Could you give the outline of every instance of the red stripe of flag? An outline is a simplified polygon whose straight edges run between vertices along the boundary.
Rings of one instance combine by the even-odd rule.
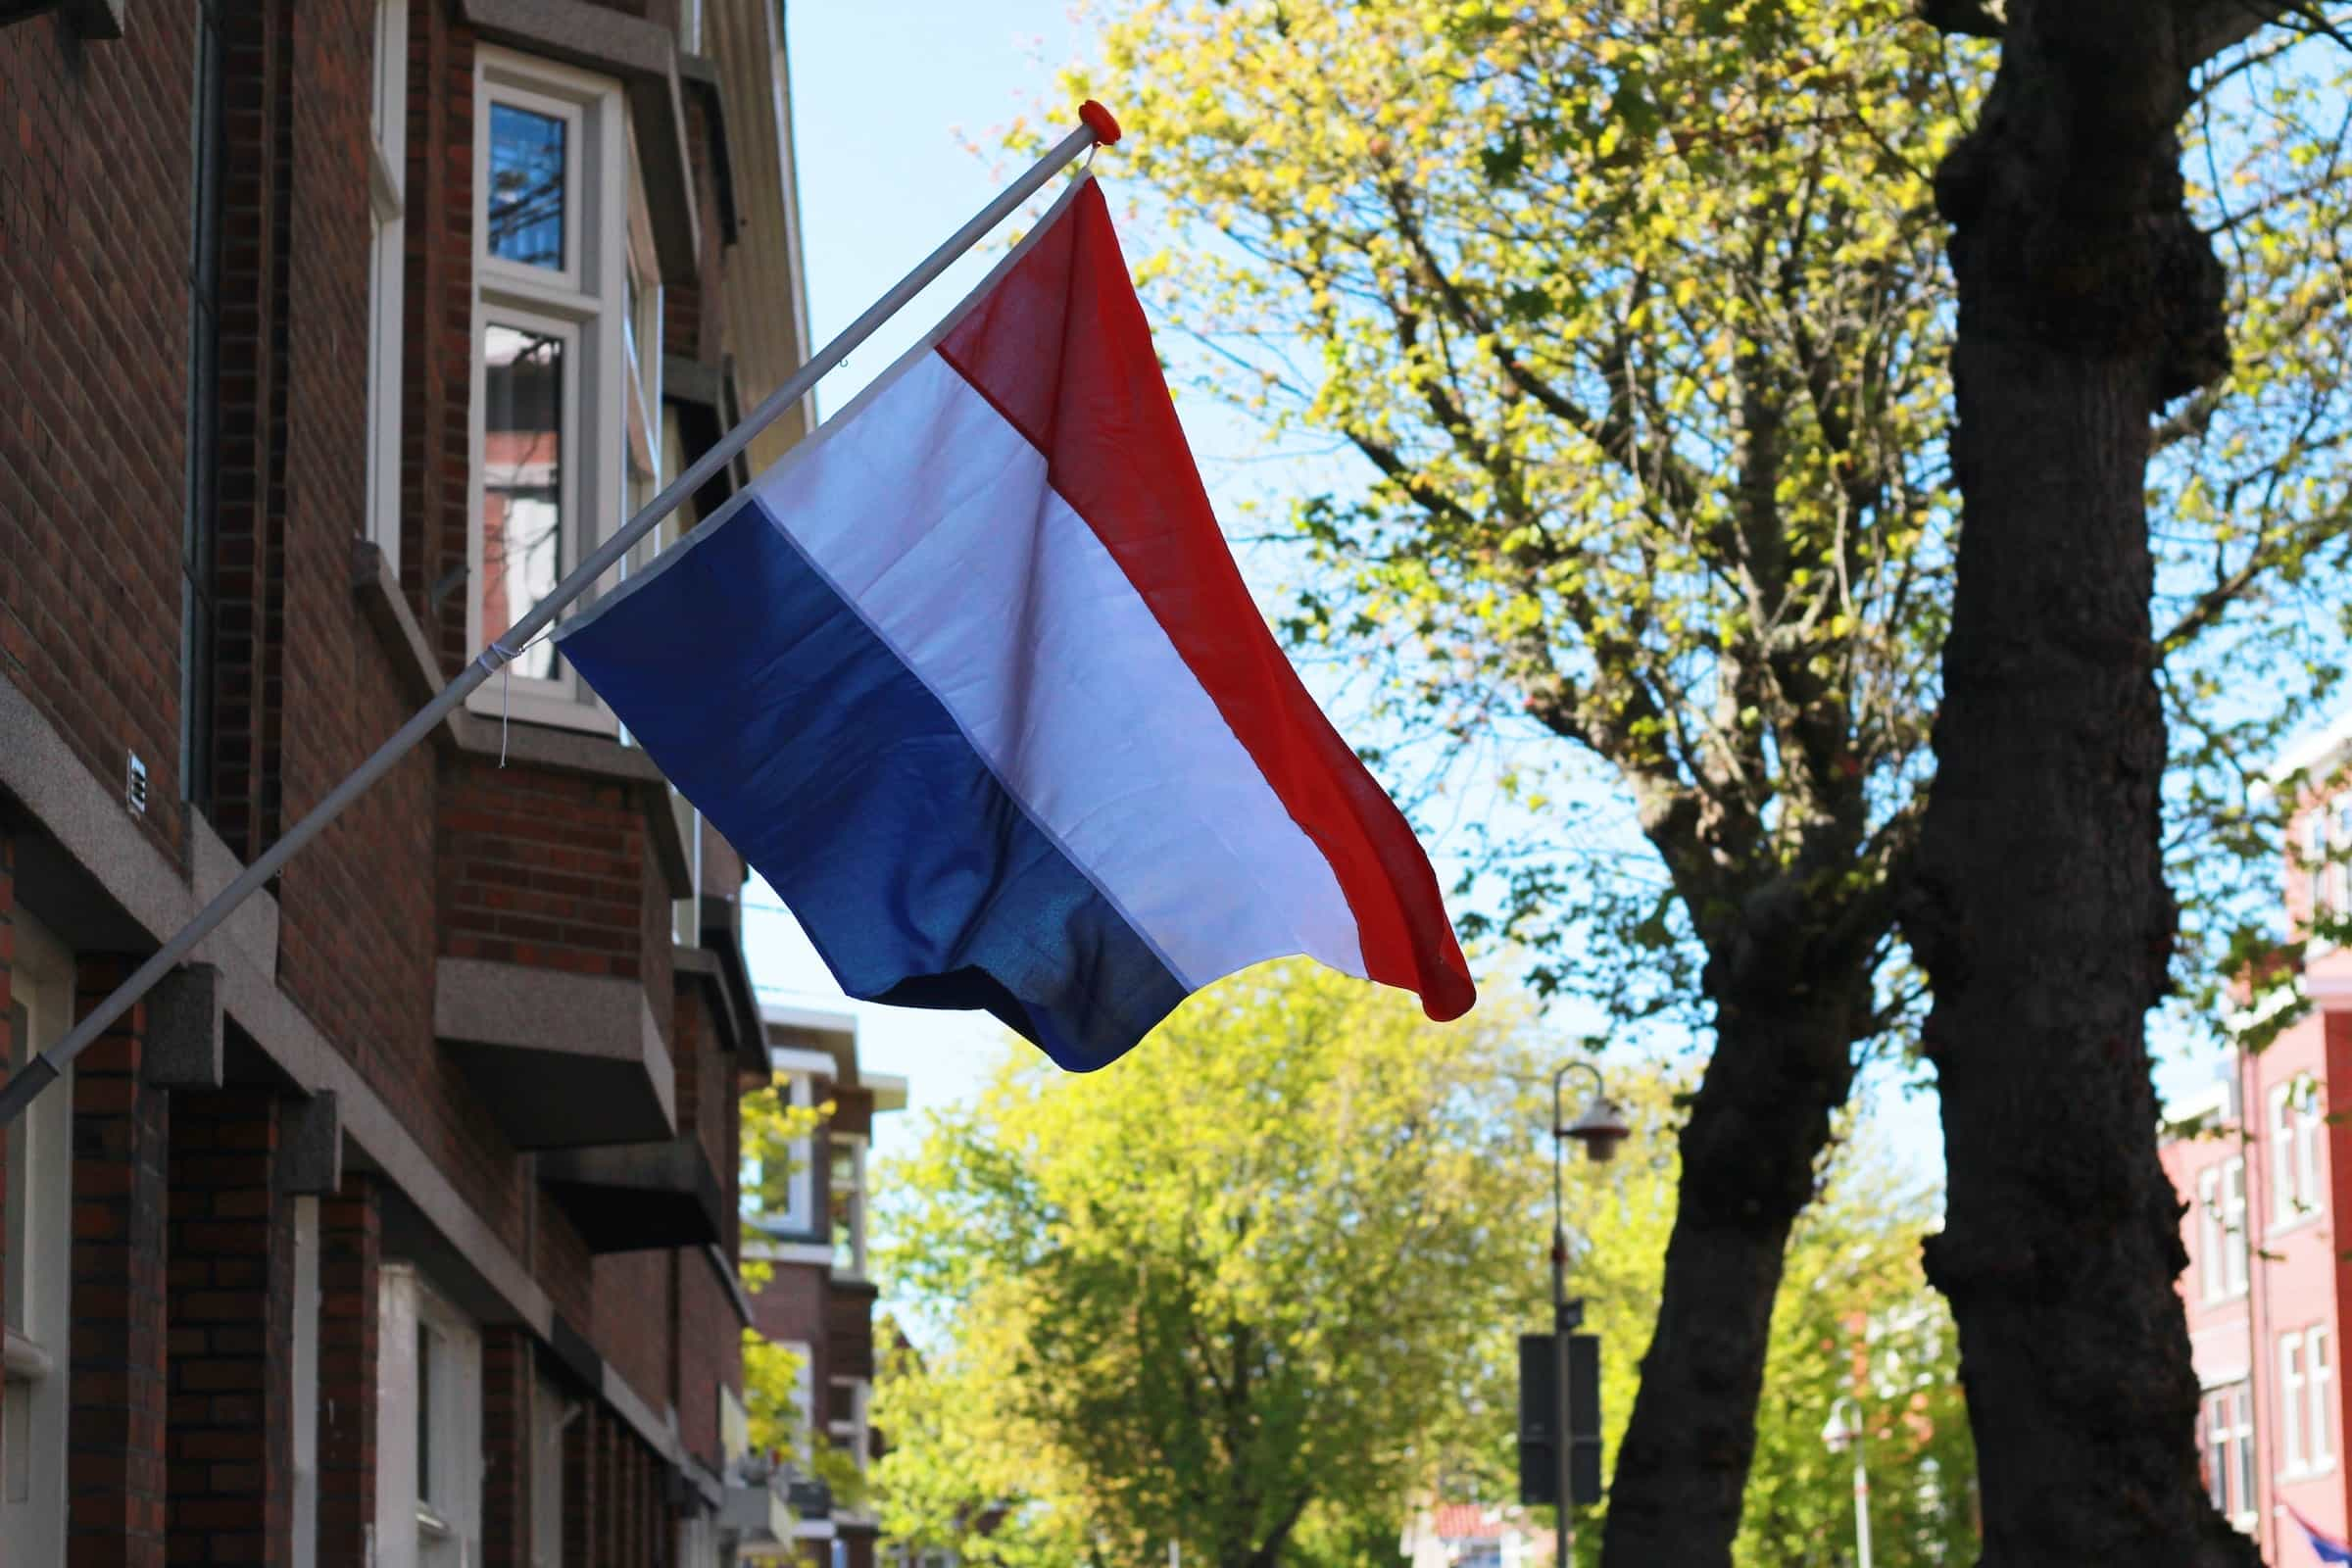
[[[1369,977],[1418,993],[1431,1017],[1446,1020],[1466,1011],[1476,996],[1430,865],[1406,821],[1307,693],[1262,620],[1223,541],[1182,432],[1101,190],[1089,180],[1060,220],[940,344],[942,357],[1047,457],[1051,485],[1101,538],[1292,816],[1328,860],[1354,916]],[[1058,360],[1039,345],[1061,344]]]

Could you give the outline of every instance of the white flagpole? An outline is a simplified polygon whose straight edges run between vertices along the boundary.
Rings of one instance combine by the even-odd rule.
[[[887,320],[1080,154],[1118,139],[1120,129],[1108,112],[1090,100],[1080,111],[1081,123],[760,404],[751,414],[560,581],[548,594],[227,886],[68,1034],[0,1086],[0,1130],[9,1126],[86,1046],[109,1028],[220,923],[378,779],[427,737],[450,713],[653,529]]]

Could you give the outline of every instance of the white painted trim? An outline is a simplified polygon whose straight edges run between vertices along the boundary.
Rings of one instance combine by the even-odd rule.
[[[830,1267],[834,1259],[834,1249],[828,1244],[785,1242],[756,1244],[747,1242],[743,1249],[744,1255],[755,1260]]]
[[[475,284],[471,327],[467,502],[468,580],[466,599],[468,646],[483,647],[481,516],[484,469],[484,368],[481,345],[489,318],[520,314],[573,326],[566,357],[562,470],[565,523],[558,570],[568,569],[621,521],[625,496],[625,356],[621,318],[625,299],[626,111],[621,85],[615,79],[514,51],[485,46],[476,55],[473,237]],[[564,118],[567,125],[564,212],[565,266],[560,270],[535,268],[488,256],[486,246],[490,107],[494,100]],[[466,707],[475,713],[617,735],[618,721],[567,667],[553,680],[504,672],[469,696]]]
[[[11,1555],[31,1563],[63,1562],[68,1521],[67,1454],[70,1371],[73,1190],[72,1125],[73,1072],[71,1066],[8,1135],[9,1192],[22,1230],[16,1246],[7,1246],[7,1303],[14,1322],[6,1332],[0,1394],[0,1537]],[[11,1006],[23,1008],[28,1038],[20,1044],[8,1030],[9,1052],[23,1061],[56,1042],[71,1027],[74,987],[73,956],[20,905],[14,914]]]
[[[833,1056],[826,1053],[792,1048],[771,1046],[768,1053],[771,1066],[777,1072],[800,1072],[830,1080],[839,1068]]]

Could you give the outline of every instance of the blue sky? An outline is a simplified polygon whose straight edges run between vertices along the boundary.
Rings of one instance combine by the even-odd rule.
[[[1001,160],[974,154],[1014,118],[1054,110],[1056,70],[1083,50],[1083,35],[1066,0],[874,0],[856,5],[806,2],[786,7],[811,328],[818,343],[830,338],[999,189],[1009,172]],[[858,1010],[864,1058],[871,1068],[908,1077],[912,1111],[968,1098],[1002,1050],[1002,1031],[985,1016],[913,1012],[846,1003],[773,893],[755,883],[746,941],[756,977],[769,996]],[[1229,526],[1242,496],[1280,494],[1286,466],[1267,462],[1253,430],[1220,409],[1180,397],[1180,414]],[[819,388],[820,409],[838,409],[979,281],[1002,243],[1002,236],[953,269]],[[1863,1090],[1893,1140],[1930,1170],[1940,1167],[1940,1138],[1932,1095],[1903,1096],[1884,1077]],[[905,1146],[919,1118],[886,1117],[876,1131],[881,1152]],[[2175,1066],[2163,1078],[2175,1090],[2201,1080],[2202,1070]],[[1116,185],[1116,149],[1102,155],[1098,171]],[[1140,254],[1155,241],[1131,233],[1129,250]]]

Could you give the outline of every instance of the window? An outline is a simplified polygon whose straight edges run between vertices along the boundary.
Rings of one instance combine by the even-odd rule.
[[[408,36],[407,0],[376,0],[370,180],[371,219],[366,537],[378,546],[397,574],[400,559],[399,490],[404,286],[405,151]]]
[[[2268,1129],[2272,1159],[2273,1224],[2289,1225],[2319,1214],[2322,1204],[2319,1166],[2319,1148],[2322,1122],[2317,1081],[2306,1073],[2270,1090]]]
[[[631,338],[642,326],[628,319],[623,112],[618,85],[606,78],[504,51],[483,49],[477,63],[475,379],[468,631],[476,647],[501,638],[621,520],[626,501],[624,468],[659,460],[651,437],[630,440]],[[478,694],[482,710],[541,721],[612,731],[612,722],[568,670],[551,640],[517,652],[506,674]]]
[[[2304,1374],[2302,1335],[2290,1332],[2278,1338],[2278,1357],[2280,1380],[2279,1417],[2280,1439],[2280,1462],[2284,1475],[2299,1476],[2310,1468],[2304,1436],[2307,1414],[2308,1392]]]
[[[870,1455],[870,1413],[871,1384],[863,1378],[835,1377],[832,1383],[827,1430],[838,1447],[849,1453],[861,1472],[866,1468]]]
[[[318,1200],[314,1195],[295,1198],[293,1336],[291,1351],[292,1391],[292,1547],[294,1568],[315,1568],[318,1558],[318,1427],[320,1285],[319,1270]]]
[[[2334,881],[2329,854],[2328,811],[2314,808],[2304,818],[2302,857],[2311,920],[2315,924],[2327,916],[2336,901],[2331,898]]]
[[[181,638],[180,702],[180,794],[200,812],[210,812],[214,800],[216,668],[219,626],[215,575],[218,531],[220,269],[220,176],[222,136],[222,47],[220,34],[220,0],[199,0],[196,10],[195,80],[192,98],[191,235],[186,275],[189,304],[183,521],[180,556]]]
[[[2243,1295],[2247,1289],[2248,1251],[2244,1163],[2242,1155],[2224,1162],[2221,1182],[2222,1196],[2221,1218],[2225,1237],[2224,1259],[2226,1296]]]
[[[2198,1176],[2198,1247],[2196,1256],[2203,1299],[2208,1302],[2218,1301],[2227,1295],[2224,1242],[2219,1201],[2220,1168],[2215,1166],[2204,1169]]]
[[[2308,1418],[2306,1434],[2311,1467],[2316,1471],[2328,1469],[2333,1462],[2332,1423],[2330,1416],[2332,1397],[2332,1371],[2329,1334],[2326,1329],[2314,1327],[2305,1332],[2305,1375],[2308,1392]]]
[[[2202,1406],[2203,1465],[2208,1492],[2216,1509],[2243,1528],[2256,1516],[2250,1385],[2242,1382],[2207,1392]]]
[[[791,1171],[782,1184],[784,1200],[781,1209],[748,1216],[760,1220],[763,1229],[776,1234],[812,1238],[820,1233],[813,1191],[814,1139],[801,1138],[790,1145]],[[777,1073],[776,1084],[780,1101],[804,1110],[813,1104],[813,1084],[810,1072],[798,1070]],[[765,1184],[763,1171],[748,1170],[741,1186],[748,1202],[755,1206]]]
[[[5,1205],[5,1312],[0,1348],[0,1537],[14,1561],[64,1562],[68,1482],[66,1472],[71,1258],[73,1068],[69,1068],[6,1134],[7,1183]],[[20,907],[14,917],[15,950],[5,1017],[7,1061],[12,1074],[62,1036],[71,1022],[72,972],[69,955]]]
[[[863,1279],[866,1263],[865,1166],[865,1139],[853,1135],[835,1135],[830,1153],[831,1215],[835,1272],[853,1279]]]
[[[471,1323],[421,1280],[411,1264],[386,1263],[380,1273],[379,1293],[376,1560],[379,1568],[465,1568],[480,1559],[480,1362],[478,1334]]]

